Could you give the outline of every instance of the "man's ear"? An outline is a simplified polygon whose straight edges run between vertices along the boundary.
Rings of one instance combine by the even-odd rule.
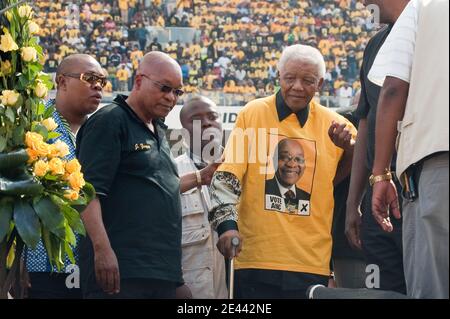
[[[142,84],[142,80],[143,76],[138,74],[139,75],[136,75],[134,80],[134,84],[133,88],[134,87],[138,90],[140,89]]]
[[[324,82],[324,78],[321,78],[319,81],[317,88],[318,93],[320,90],[321,92]]]
[[[57,75],[55,79],[56,87],[57,90],[62,90],[66,88],[66,79],[63,75],[59,74],[60,75]]]

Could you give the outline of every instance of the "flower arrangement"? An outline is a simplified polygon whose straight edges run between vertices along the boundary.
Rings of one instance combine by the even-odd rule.
[[[42,240],[47,251],[50,263],[60,269],[64,264],[65,253],[74,262],[72,247],[76,241],[74,233],[86,234],[78,212],[85,208],[94,195],[94,187],[84,181],[80,165],[77,160],[65,161],[65,156],[69,153],[68,146],[62,141],[55,141],[59,135],[55,130],[58,126],[52,118],[54,107],[46,108],[43,100],[53,85],[50,76],[42,72],[43,51],[38,42],[39,27],[33,20],[34,10],[22,1],[14,0],[0,0],[0,8],[7,8],[0,16],[0,290],[0,297],[5,296],[17,271],[22,250],[24,245],[33,248]]]

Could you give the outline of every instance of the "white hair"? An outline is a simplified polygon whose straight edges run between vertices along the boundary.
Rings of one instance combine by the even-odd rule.
[[[323,56],[318,49],[311,46],[303,45],[299,44],[295,44],[287,47],[283,50],[282,54],[277,66],[279,73],[283,70],[286,63],[291,60],[300,60],[308,62],[312,64],[317,65],[318,69],[318,74],[320,78],[324,78],[326,71],[326,67],[325,62]]]

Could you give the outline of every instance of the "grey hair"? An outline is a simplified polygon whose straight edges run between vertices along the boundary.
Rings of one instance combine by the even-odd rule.
[[[295,44],[287,47],[283,50],[282,54],[277,66],[279,72],[281,72],[288,61],[293,60],[301,60],[317,65],[318,69],[318,74],[320,78],[325,78],[326,68],[325,62],[323,56],[318,49],[311,46],[303,45],[299,44]]]

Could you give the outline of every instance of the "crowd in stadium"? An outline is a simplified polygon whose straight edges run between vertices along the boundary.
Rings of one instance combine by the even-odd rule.
[[[148,51],[158,50],[167,52],[182,65],[185,89],[189,93],[209,91],[255,96],[266,96],[276,89],[276,62],[285,46],[295,43],[309,44],[318,47],[326,59],[327,71],[322,96],[352,97],[359,88],[358,71],[366,44],[372,33],[364,6],[356,0],[276,0],[260,1],[238,0],[179,0],[171,7],[167,5],[169,1],[127,0],[111,0],[49,1],[37,1],[42,46],[47,49],[46,72],[54,72],[61,59],[73,52],[83,52],[94,55],[109,74],[109,84],[106,91],[128,91],[131,87],[133,76],[140,58]],[[148,26],[169,27],[188,27],[200,30],[200,36],[187,43],[177,42],[159,43],[157,38],[152,38]]]

